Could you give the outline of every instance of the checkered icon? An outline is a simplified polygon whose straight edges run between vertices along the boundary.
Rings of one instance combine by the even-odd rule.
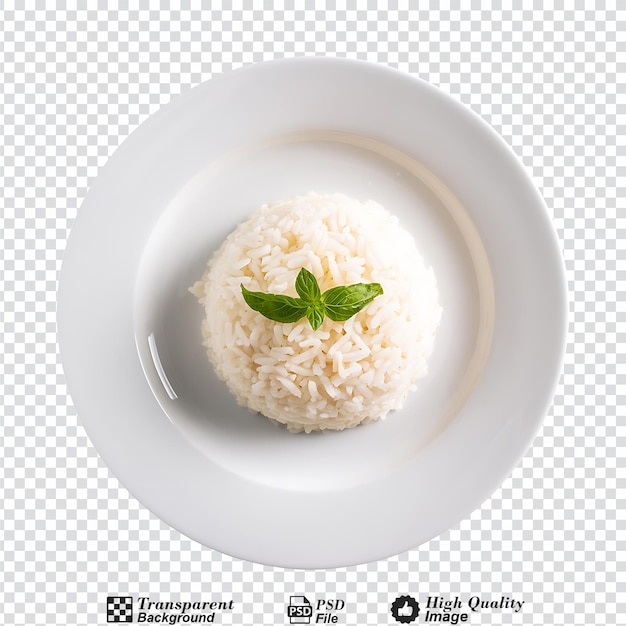
[[[107,597],[107,622],[116,623],[128,623],[133,621],[133,611],[132,607],[133,601],[132,597]]]

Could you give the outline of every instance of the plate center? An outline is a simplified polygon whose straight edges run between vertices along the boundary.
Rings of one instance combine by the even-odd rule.
[[[446,429],[462,406],[479,377],[489,351],[493,327],[493,285],[483,245],[465,211],[445,185],[424,167],[392,148],[368,138],[344,133],[314,131],[283,136],[266,143],[247,147],[211,163],[177,194],[157,221],[143,253],[136,281],[134,309],[134,324],[139,356],[150,387],[168,418],[213,461],[250,480],[286,489],[309,490],[340,489],[377,479],[411,459]],[[200,329],[203,310],[188,289],[200,277],[209,258],[235,226],[263,204],[312,191],[319,193],[342,193],[362,200],[373,199],[399,218],[402,225],[414,235],[420,252],[437,277],[443,313],[428,376],[419,382],[417,391],[411,393],[401,411],[390,413],[385,420],[340,432],[292,434],[259,415],[253,415],[236,402],[207,359]]]

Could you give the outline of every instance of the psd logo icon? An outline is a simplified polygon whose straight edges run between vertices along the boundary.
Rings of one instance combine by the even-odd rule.
[[[312,607],[308,599],[304,596],[291,596],[287,610],[287,616],[288,614],[290,624],[310,624],[310,620],[313,612]]]
[[[404,595],[399,597],[392,603],[391,610],[391,614],[397,622],[406,624],[415,621],[419,614],[419,604],[412,596]]]
[[[107,597],[107,623],[129,623],[133,621],[133,597]]]

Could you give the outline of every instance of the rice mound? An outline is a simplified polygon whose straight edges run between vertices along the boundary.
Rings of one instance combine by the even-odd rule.
[[[190,288],[206,311],[201,330],[210,361],[240,404],[286,426],[290,431],[340,430],[382,418],[390,411],[399,409],[419,378],[427,375],[427,359],[431,353],[441,313],[436,282],[432,269],[427,269],[411,235],[400,226],[397,219],[373,201],[360,202],[341,194],[323,195],[309,194],[262,206],[230,234],[210,260],[203,277]],[[384,292],[346,322],[333,322],[327,317],[315,332],[305,317],[294,323],[277,323],[252,310],[243,300],[240,284],[251,290],[297,297],[294,280],[303,266],[315,275],[322,292],[338,285],[379,282]]]

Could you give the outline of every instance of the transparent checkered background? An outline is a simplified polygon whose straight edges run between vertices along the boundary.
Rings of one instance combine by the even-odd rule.
[[[624,231],[624,158],[624,96],[624,10],[408,10],[410,3],[384,11],[371,2],[324,10],[307,1],[304,9],[226,8],[214,9],[144,10],[52,10],[39,1],[31,10],[0,10],[1,233],[2,238],[0,382],[2,398],[0,608],[3,624],[104,624],[107,595],[142,595],[165,599],[233,598],[238,608],[221,623],[287,624],[285,609],[290,594],[344,597],[350,606],[341,623],[390,624],[389,605],[398,594],[511,596],[527,603],[520,614],[495,611],[470,617],[473,624],[626,624],[624,556],[624,375],[618,376],[618,360],[623,366],[624,308]],[[462,523],[420,548],[382,562],[333,571],[299,571],[275,569],[233,559],[203,547],[168,527],[132,498],[107,469],[83,431],[65,385],[55,338],[55,291],[65,242],[89,185],[112,152],[134,128],[173,96],[217,75],[248,63],[298,55],[328,55],[356,58],[389,65],[430,81],[481,114],[519,154],[545,197],[563,248],[571,297],[569,347],[554,404],[531,450],[494,496]]]

